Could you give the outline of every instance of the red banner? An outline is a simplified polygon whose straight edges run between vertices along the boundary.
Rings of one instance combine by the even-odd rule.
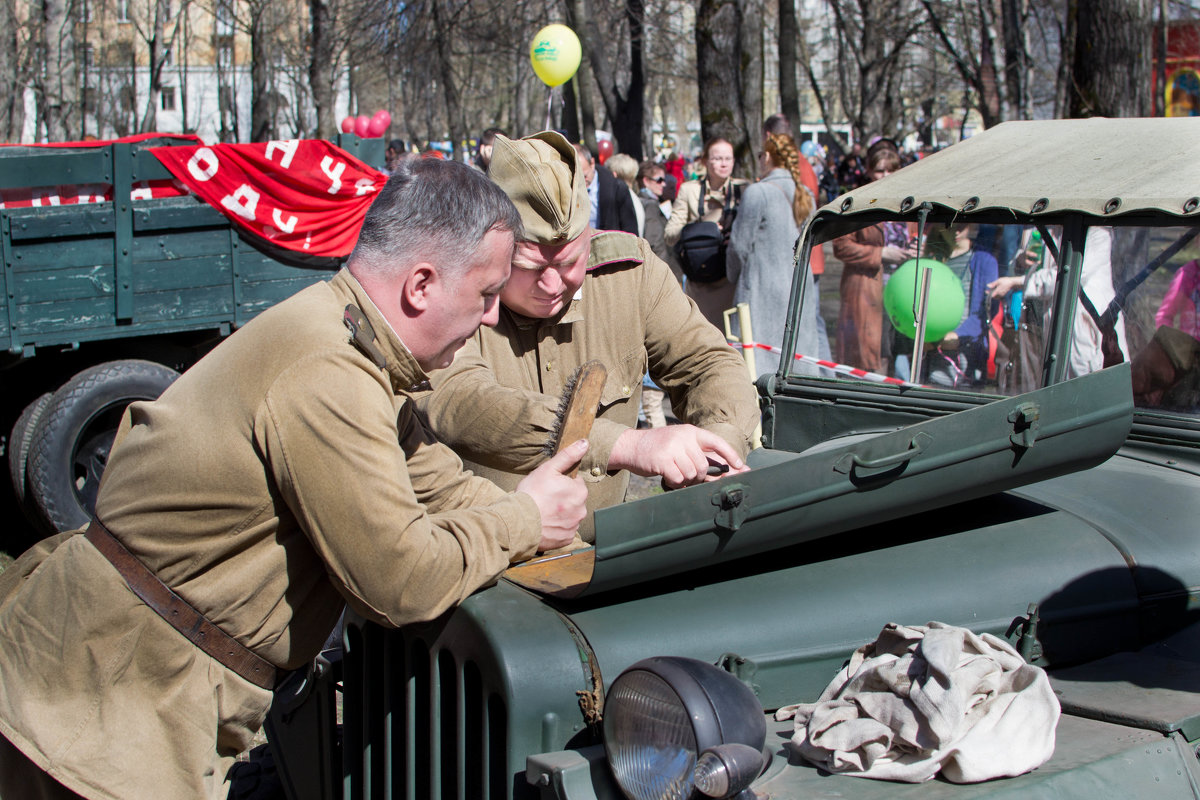
[[[195,194],[226,215],[230,220],[279,246],[302,253],[332,257],[346,257],[353,248],[368,207],[388,177],[326,140],[292,140],[260,143],[165,147],[152,150],[162,163]]]

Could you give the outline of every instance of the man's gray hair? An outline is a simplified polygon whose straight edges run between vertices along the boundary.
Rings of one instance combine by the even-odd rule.
[[[472,264],[482,239],[491,230],[512,232],[519,241],[523,232],[520,216],[508,196],[482,172],[463,164],[437,159],[415,158],[402,163],[388,180],[366,213],[357,244],[349,259],[353,271],[369,272],[380,277],[393,277],[421,261],[432,263],[450,277],[458,277]]]

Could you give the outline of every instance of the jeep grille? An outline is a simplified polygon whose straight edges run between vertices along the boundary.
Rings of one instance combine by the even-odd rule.
[[[501,693],[484,684],[481,671],[471,660],[460,660],[448,649],[432,647],[421,638],[369,625],[346,625],[346,643],[343,718],[345,764],[344,797],[371,800],[386,798],[457,800],[504,798],[509,796],[506,737],[508,711]]]

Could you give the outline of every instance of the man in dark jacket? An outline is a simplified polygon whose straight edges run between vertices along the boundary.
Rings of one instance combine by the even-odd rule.
[[[633,207],[633,198],[627,188],[606,169],[596,169],[595,159],[587,148],[575,143],[574,148],[578,154],[592,207],[592,214],[589,221],[593,228],[599,230],[618,230],[638,235],[638,229],[636,213]]]

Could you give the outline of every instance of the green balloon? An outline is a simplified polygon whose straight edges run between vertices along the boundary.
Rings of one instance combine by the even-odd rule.
[[[930,259],[922,258],[919,263],[922,270],[931,269],[931,275],[924,342],[937,342],[960,325],[966,302],[961,282],[951,269],[944,263]],[[914,312],[914,298],[917,294],[916,279],[918,262],[914,259],[904,262],[890,277],[884,290],[883,300],[885,309],[895,328],[909,339],[916,339],[916,322]]]

